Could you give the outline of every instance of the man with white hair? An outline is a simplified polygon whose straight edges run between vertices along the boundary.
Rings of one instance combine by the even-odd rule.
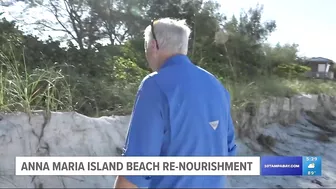
[[[230,99],[229,94],[218,80],[210,73],[194,65],[187,56],[189,36],[191,32],[185,22],[172,19],[164,18],[151,23],[145,30],[145,52],[150,67],[154,72],[145,77],[140,86],[137,95],[131,119],[123,156],[234,156],[236,151],[234,129],[230,112]],[[225,176],[219,176],[118,176],[114,188],[136,188],[140,187],[159,188],[225,188]]]

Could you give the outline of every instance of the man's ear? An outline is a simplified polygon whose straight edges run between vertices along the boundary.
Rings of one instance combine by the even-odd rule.
[[[157,47],[156,42],[154,39],[150,41],[149,47],[149,49],[150,47],[152,52],[157,50]]]

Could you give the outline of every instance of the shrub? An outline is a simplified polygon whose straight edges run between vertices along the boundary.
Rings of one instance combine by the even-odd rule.
[[[297,78],[302,77],[305,72],[310,71],[310,68],[306,66],[303,66],[298,64],[294,64],[290,63],[292,64],[282,64],[278,65],[275,69],[275,74],[281,77],[288,78]]]

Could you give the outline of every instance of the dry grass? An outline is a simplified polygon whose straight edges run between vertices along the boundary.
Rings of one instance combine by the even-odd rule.
[[[25,61],[21,62],[16,61],[14,56],[12,57],[8,57],[0,52],[0,111],[6,112],[13,111],[19,111],[29,113],[33,110],[41,110],[42,109],[47,111],[68,110],[72,110],[72,98],[69,86],[60,68],[55,67],[47,69],[36,69],[28,72]]]

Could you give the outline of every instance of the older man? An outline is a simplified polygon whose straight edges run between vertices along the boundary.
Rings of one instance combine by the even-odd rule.
[[[230,99],[229,94],[218,80],[210,73],[194,65],[187,56],[188,42],[190,30],[183,21],[164,18],[151,23],[145,30],[145,52],[150,67],[154,72],[145,77],[139,88],[131,119],[126,142],[124,156],[230,156],[235,155],[236,147],[234,139],[234,129],[230,113]],[[115,188],[135,188],[139,187],[160,188],[223,188],[225,184],[225,176],[220,176],[120,176],[116,178]]]

